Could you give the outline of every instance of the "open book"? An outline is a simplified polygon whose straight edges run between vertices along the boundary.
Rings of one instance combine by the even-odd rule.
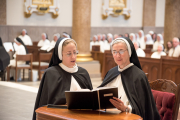
[[[118,88],[116,87],[103,87],[95,90],[89,91],[65,91],[66,100],[68,108],[69,109],[99,109],[116,108],[111,104],[112,103],[108,100],[113,97],[118,97]]]
[[[40,50],[43,50],[48,52],[54,48],[54,46],[49,45],[45,45],[41,47]]]
[[[3,42],[4,47],[8,53],[10,51],[14,51],[14,50],[13,46],[11,42],[5,42],[4,44]]]

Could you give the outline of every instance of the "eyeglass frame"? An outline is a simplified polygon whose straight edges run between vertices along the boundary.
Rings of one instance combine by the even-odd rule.
[[[121,55],[123,55],[126,50],[129,50],[127,49],[125,50],[113,51],[112,52],[112,53],[113,55],[117,55],[119,53]],[[115,54],[113,52],[117,52]]]
[[[63,54],[66,54],[67,57],[71,57],[73,53],[75,57],[76,56],[80,53],[79,52],[77,49],[76,51],[72,53],[72,52],[67,53],[69,52]],[[68,56],[68,54],[69,54],[69,55]]]

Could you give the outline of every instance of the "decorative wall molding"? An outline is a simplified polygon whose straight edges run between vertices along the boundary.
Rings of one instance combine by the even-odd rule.
[[[52,13],[52,17],[55,18],[59,15],[60,9],[60,7],[59,0],[25,0],[25,4],[24,2],[25,8],[25,17],[30,17],[33,12],[35,12],[39,14]]]
[[[114,17],[116,17],[120,15],[124,15],[124,17],[126,20],[130,18],[131,12],[132,8],[131,10],[131,5],[132,1],[130,0],[103,0],[102,7],[102,19],[105,19],[110,15]]]

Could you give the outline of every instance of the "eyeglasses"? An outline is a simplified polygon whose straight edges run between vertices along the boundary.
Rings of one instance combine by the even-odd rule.
[[[77,49],[76,52],[75,50],[72,54],[71,52],[65,53],[67,57],[73,56],[71,55],[74,54],[74,56],[79,55],[77,54],[79,53]]]
[[[125,50],[113,51],[112,52],[113,55],[117,55],[119,52],[120,55],[124,54],[124,52],[128,49]]]

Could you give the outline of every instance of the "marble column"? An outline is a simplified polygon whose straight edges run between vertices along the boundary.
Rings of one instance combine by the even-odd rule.
[[[73,14],[72,31],[72,38],[76,41],[78,45],[79,55],[77,57],[77,61],[89,61],[94,60],[91,58],[90,49],[90,41],[91,23],[91,0],[73,0]]]
[[[180,0],[166,0],[165,7],[165,15],[164,30],[164,42],[166,47],[166,43],[171,40],[174,38],[172,37],[178,37],[179,39],[180,35]]]
[[[150,30],[155,31],[155,25],[156,11],[156,0],[144,0],[143,3],[143,18],[142,23],[143,23],[142,27],[143,25],[143,29],[145,33],[146,35]]]
[[[0,25],[6,25],[6,0],[0,0]]]

